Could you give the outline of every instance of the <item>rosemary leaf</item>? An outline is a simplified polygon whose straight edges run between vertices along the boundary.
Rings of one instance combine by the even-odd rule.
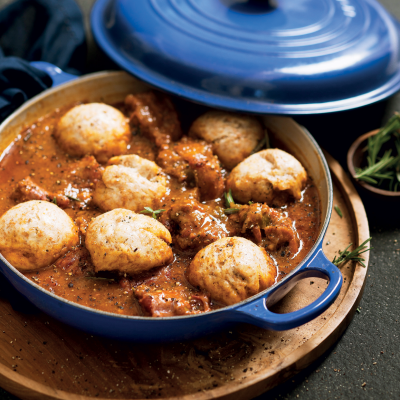
[[[392,157],[391,154],[391,150],[387,150],[381,160],[371,166],[366,168],[358,173],[354,178],[361,179],[365,176],[370,176],[376,173],[378,173],[391,166],[391,164],[393,161],[397,162],[396,157]]]
[[[339,206],[335,205],[334,208],[337,213],[340,217],[341,218],[343,218],[343,215],[341,209],[340,210]]]
[[[238,208],[226,208],[228,209],[224,209],[224,213],[227,215],[238,213],[241,210]]]
[[[86,276],[85,279],[102,280],[104,281],[115,282],[115,279],[109,278],[100,277],[92,276]]]
[[[251,153],[251,155],[257,153],[259,151],[265,146],[266,142],[266,138],[264,137],[257,145],[253,150]]]
[[[79,202],[82,201],[80,199],[72,197],[73,196],[65,195],[68,199]]]
[[[376,173],[372,175],[373,177],[374,178],[383,179],[381,180],[386,179],[393,179],[393,172],[389,172],[385,173]]]
[[[157,219],[157,215],[165,211],[165,209],[153,210],[152,208],[148,207],[144,207],[144,210],[143,210],[139,213],[144,214],[149,214],[155,219]]]
[[[372,178],[367,176],[363,176],[361,180],[365,181],[365,182],[374,184],[378,184],[378,181]]]
[[[165,211],[165,209],[158,209],[160,210],[156,210],[155,209],[154,214],[160,214],[160,213]]]
[[[268,149],[269,147],[270,149],[270,142],[267,130],[264,130],[264,136],[251,153],[251,155],[258,152],[264,148]]]
[[[265,130],[266,145],[265,148],[267,149],[271,148],[269,136],[267,130]]]

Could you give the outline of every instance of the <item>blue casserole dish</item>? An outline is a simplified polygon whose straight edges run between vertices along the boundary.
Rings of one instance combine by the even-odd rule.
[[[0,254],[0,271],[18,291],[42,311],[63,322],[90,333],[121,340],[159,342],[189,339],[215,332],[241,322],[249,323],[266,329],[281,330],[291,329],[306,323],[321,314],[334,302],[340,291],[342,283],[342,275],[339,269],[328,260],[322,251],[322,242],[329,223],[332,207],[332,185],[328,166],[321,150],[311,135],[299,127],[292,119],[285,117],[264,116],[263,120],[267,128],[270,128],[307,169],[320,193],[322,216],[318,239],[306,257],[294,270],[278,283],[255,296],[234,305],[210,312],[188,316],[162,318],[123,316],[96,310],[68,301],[41,288],[14,268],[4,257]],[[127,94],[149,90],[149,86],[124,72],[103,72],[87,75],[77,79],[46,63],[35,63],[36,66],[47,70],[52,76],[56,86],[37,96],[25,104],[0,125],[0,153],[4,154],[23,128],[58,107],[80,101],[91,102],[98,101],[113,103],[123,100]],[[309,277],[318,277],[327,279],[329,283],[321,296],[311,304],[300,310],[286,314],[277,314],[270,311],[270,307],[284,296],[300,280]]]

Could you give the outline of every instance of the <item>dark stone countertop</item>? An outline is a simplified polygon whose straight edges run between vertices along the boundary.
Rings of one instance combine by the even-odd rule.
[[[311,365],[291,379],[257,398],[257,400],[276,399],[362,399],[385,399],[400,398],[400,350],[399,343],[400,321],[400,293],[399,286],[400,264],[400,231],[392,217],[384,217],[377,211],[380,205],[371,203],[367,208],[373,247],[371,251],[367,282],[359,308],[348,328],[334,346]],[[400,111],[400,92],[387,100],[373,105],[350,111],[331,114],[294,118],[308,129],[322,147],[328,150],[346,170],[346,154],[349,147],[356,137],[373,129],[380,127],[396,110]],[[95,58],[97,68],[111,65],[106,59],[100,59],[91,38],[89,38],[89,55],[88,64],[92,65]],[[400,20],[400,0],[395,0],[379,0],[396,18]],[[93,0],[78,0],[85,14],[88,15]],[[0,389],[0,400],[16,400],[16,397]],[[389,210],[395,216],[400,214],[399,209]],[[0,0],[0,7],[10,0]]]

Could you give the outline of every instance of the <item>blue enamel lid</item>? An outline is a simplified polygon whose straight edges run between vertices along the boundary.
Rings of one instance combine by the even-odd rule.
[[[287,114],[310,114],[330,112],[355,108],[386,98],[400,89],[400,25],[376,0],[277,0],[273,3],[267,0],[97,0],[91,12],[91,23],[94,36],[98,44],[120,67],[156,87],[199,103],[214,107],[258,113]]]

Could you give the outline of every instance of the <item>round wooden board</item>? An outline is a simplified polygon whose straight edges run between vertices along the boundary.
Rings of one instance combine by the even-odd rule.
[[[351,321],[363,292],[367,269],[353,263],[348,263],[341,268],[344,279],[344,283],[338,299],[326,312],[313,321],[298,328],[282,332],[268,331],[248,325],[239,325],[230,331],[188,342],[160,345],[138,345],[114,341],[89,335],[64,325],[39,312],[19,297],[3,283],[0,288],[0,386],[22,399],[142,399],[147,398],[178,399],[250,399],[268,390],[297,373],[325,352],[339,337]],[[368,223],[362,202],[346,174],[337,162],[326,154],[333,178],[334,192],[334,203],[343,211],[343,219],[334,211],[324,243],[324,250],[331,260],[339,249],[343,249],[350,243],[359,244],[369,237]],[[307,305],[321,293],[327,282],[319,279],[302,280],[274,309],[278,312],[288,312]],[[368,266],[369,252],[364,254]]]

